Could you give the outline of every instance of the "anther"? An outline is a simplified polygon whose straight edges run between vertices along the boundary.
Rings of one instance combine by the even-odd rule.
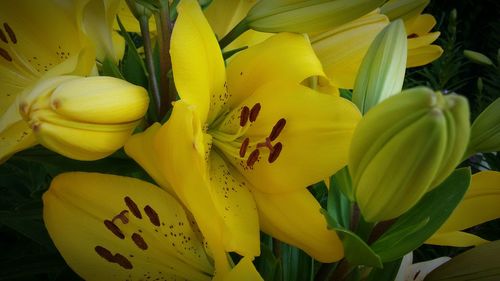
[[[160,226],[160,221],[159,217],[157,213],[153,208],[148,205],[147,204],[144,208],[144,210],[146,214],[149,218],[152,224],[156,226]]]
[[[245,126],[248,120],[250,113],[250,109],[246,106],[244,106],[241,111],[240,118],[240,126],[243,127]]]
[[[101,246],[97,246],[94,248],[97,254],[108,261],[109,262],[114,262],[114,256],[110,251],[105,248]]]
[[[133,267],[132,263],[124,256],[118,253],[114,255],[113,260],[116,263],[125,269],[132,269]]]
[[[12,58],[7,51],[2,48],[0,48],[0,56],[2,57],[9,62],[12,62]]]
[[[278,157],[279,156],[282,149],[282,144],[283,143],[279,142],[274,145],[274,149],[270,152],[268,159],[269,164],[270,163],[273,163]]]
[[[250,111],[250,113],[249,118],[250,122],[254,122],[256,120],[259,113],[261,109],[261,107],[260,103],[256,103],[252,108]]]
[[[131,237],[134,242],[137,246],[138,247],[143,250],[146,250],[148,247],[147,243],[145,241],[141,235],[137,233],[133,233]]]
[[[125,237],[125,236],[118,226],[111,221],[109,220],[105,220],[104,223],[105,226],[116,236],[121,239],[124,239]]]
[[[255,149],[249,156],[246,162],[247,166],[251,168],[252,168],[256,161],[257,163],[259,156],[260,153],[258,149]]]
[[[133,215],[137,218],[142,219],[142,215],[137,205],[130,197],[126,196],[124,199],[125,203]]]
[[[14,44],[18,43],[17,42],[17,39],[14,32],[11,28],[7,23],[4,23],[3,25],[9,37]]]
[[[128,215],[128,211],[126,210],[124,210],[121,212],[112,219],[112,223],[113,222],[118,219],[124,224],[127,224],[129,222]]]
[[[248,137],[243,141],[243,142],[240,148],[239,152],[239,156],[243,158],[245,155],[249,144],[249,140],[250,141]]]
[[[8,43],[7,39],[3,31],[3,30],[0,29],[0,41],[1,39],[4,43]]]
[[[278,137],[285,126],[286,124],[286,120],[283,118],[281,118],[274,126],[272,129],[271,133],[269,137],[270,140],[273,141]]]

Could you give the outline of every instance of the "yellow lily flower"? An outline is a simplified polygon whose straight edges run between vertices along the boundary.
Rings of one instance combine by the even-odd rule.
[[[354,128],[360,118],[359,112],[353,104],[342,98],[318,93],[299,84],[307,77],[324,75],[320,64],[306,39],[302,35],[280,34],[235,55],[225,68],[217,41],[197,2],[192,0],[180,2],[178,9],[179,15],[172,34],[171,55],[175,82],[181,100],[175,103],[171,117],[166,124],[148,129],[145,133],[134,135],[125,147],[126,152],[157,178],[167,181],[171,189],[193,215],[211,249],[217,269],[224,268],[225,252],[236,252],[243,256],[259,256],[259,223],[264,231],[287,243],[298,246],[320,261],[331,262],[343,257],[342,245],[335,233],[327,230],[326,223],[319,212],[319,204],[304,187],[321,180],[344,166],[347,161],[347,151]],[[146,153],[157,157],[148,158],[140,153],[140,147],[154,146],[155,152]]]
[[[72,172],[59,175],[53,180],[49,189],[43,196],[43,218],[48,231],[55,245],[69,266],[84,279],[89,281],[108,280],[178,280],[207,281],[212,279],[214,268],[207,255],[200,234],[189,215],[177,200],[155,185],[137,179],[120,176],[94,173]],[[249,258],[245,258],[225,277],[224,281],[237,280],[262,280]]]
[[[5,161],[11,154],[37,144],[33,134],[27,123],[23,121],[18,111],[18,97],[24,89],[44,78],[65,74],[87,75],[91,73],[95,63],[95,54],[92,46],[78,26],[75,13],[71,13],[57,1],[0,1],[0,20],[1,24],[0,33],[0,85],[2,89],[0,107],[0,163]],[[30,18],[29,24],[25,19]]]
[[[427,244],[442,245],[460,247],[476,246],[487,242],[489,242],[475,235],[461,231],[476,225],[492,220],[500,218],[500,208],[497,206],[500,199],[500,172],[496,171],[483,171],[473,175],[470,185],[462,201],[447,220],[435,234],[431,238],[426,241]]]
[[[224,36],[246,16],[248,12],[258,1],[256,0],[213,0],[211,4],[203,11],[214,32],[220,40]]]

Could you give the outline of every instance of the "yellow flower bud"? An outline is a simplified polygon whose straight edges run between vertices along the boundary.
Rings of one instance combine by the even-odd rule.
[[[358,107],[362,113],[366,113],[369,109],[385,99],[400,92],[402,88],[406,66],[407,50],[407,42],[406,35],[403,24],[401,20],[396,20],[384,28],[376,37],[370,46],[362,62],[357,76],[355,82],[353,94],[353,101]]]
[[[302,33],[315,32],[323,31],[329,28],[336,27],[360,17],[375,9],[385,1],[378,0],[286,0],[267,0],[258,2],[249,12],[244,21],[247,23],[250,28],[258,31],[269,32],[282,32],[284,31]]]
[[[500,151],[500,98],[497,98],[494,102],[487,107],[476,119],[473,123],[471,129],[471,136],[467,156],[468,156],[477,152],[491,152]]]
[[[147,110],[149,99],[145,89],[120,79],[109,77],[98,77],[59,76],[42,81],[27,91],[20,103],[20,113],[30,126],[39,142],[48,148],[65,156],[79,160],[96,160],[107,156],[122,147],[139,121]]]
[[[366,221],[374,222],[391,219],[399,216],[416,204],[424,194],[442,182],[458,165],[464,153],[470,133],[468,104],[466,98],[453,94],[445,96],[424,87],[407,90],[386,100],[375,107],[363,117],[354,134],[349,157],[349,168],[353,181],[353,190],[362,214]]]

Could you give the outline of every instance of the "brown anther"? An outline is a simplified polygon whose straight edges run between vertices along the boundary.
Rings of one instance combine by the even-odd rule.
[[[408,39],[416,38],[419,36],[417,34],[413,33],[407,36]]]
[[[246,162],[247,166],[251,168],[252,168],[254,164],[258,161],[260,153],[258,149],[255,149],[249,156]]]
[[[3,31],[3,30],[0,29],[0,41],[1,39],[4,43],[8,43],[7,39]]]
[[[257,144],[257,148],[261,148],[266,147],[271,151],[273,151],[274,148],[269,137],[266,137],[265,142],[261,143],[259,143]]]
[[[4,23],[3,25],[5,29],[5,30],[7,33],[12,42],[15,44],[17,43],[17,39],[14,32],[11,28],[7,23]]]
[[[250,109],[246,106],[244,106],[241,111],[240,118],[240,126],[243,127],[245,126],[248,121],[248,119],[250,115]]]
[[[250,122],[255,122],[259,113],[261,109],[261,107],[260,103],[256,103],[252,108],[250,111],[250,115],[249,118]]]
[[[0,56],[2,57],[9,62],[12,62],[12,58],[7,51],[2,48],[0,48]]]
[[[114,256],[110,251],[105,248],[101,246],[97,246],[94,248],[97,254],[108,261],[109,262],[114,262]]]
[[[245,155],[249,144],[249,140],[250,141],[248,137],[242,142],[239,152],[239,156],[243,158]]]
[[[148,205],[147,204],[144,208],[144,210],[146,214],[149,218],[152,224],[156,226],[160,226],[160,221],[159,217],[157,213],[153,208]]]
[[[125,203],[133,215],[137,218],[142,219],[142,215],[137,205],[130,197],[126,196],[124,199]]]
[[[270,135],[269,136],[270,141],[273,141],[278,137],[285,126],[286,124],[286,120],[283,118],[281,118],[273,127]]]
[[[124,256],[118,253],[116,254],[115,254],[113,258],[115,263],[116,263],[125,269],[132,269],[133,267],[132,263]]]
[[[269,163],[273,163],[278,157],[279,156],[282,149],[282,144],[283,143],[279,142],[274,145],[274,148],[270,153],[268,157],[268,161]]]
[[[145,241],[141,235],[137,233],[133,233],[131,237],[134,242],[137,246],[138,247],[143,250],[146,250],[148,247],[147,243]]]
[[[124,239],[125,237],[125,236],[118,226],[111,221],[109,220],[105,220],[104,223],[105,226],[116,236],[121,239]]]
[[[112,219],[112,223],[113,222],[118,219],[124,224],[127,224],[129,222],[128,215],[128,211],[126,210],[124,210],[121,212]]]

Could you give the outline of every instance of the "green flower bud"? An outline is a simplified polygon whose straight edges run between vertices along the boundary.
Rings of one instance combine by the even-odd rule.
[[[20,113],[30,126],[39,142],[46,147],[67,157],[79,160],[96,160],[107,156],[122,147],[148,108],[149,99],[146,90],[121,79],[109,77],[94,77],[60,76],[42,81],[27,91],[20,103]]]
[[[442,182],[458,165],[466,148],[470,132],[468,104],[466,98],[453,94],[444,96],[440,93],[424,87],[419,87],[404,91],[382,102],[365,115],[358,125],[354,134],[349,157],[349,167],[352,177],[355,197],[365,220],[371,222],[381,221],[398,217],[416,204],[425,193]]]
[[[353,101],[364,115],[369,109],[385,99],[400,92],[403,85],[406,67],[407,53],[407,39],[403,24],[401,20],[397,20],[384,28],[376,37],[370,46],[362,62],[355,82],[353,94]]]
[[[471,136],[467,156],[471,155],[478,152],[493,152],[500,151],[500,98],[497,98],[494,102],[489,105],[476,119],[473,123],[471,129]]]
[[[486,65],[493,65],[493,63],[488,57],[483,54],[482,53],[469,50],[464,50],[463,52],[464,56],[473,62],[477,64]]]
[[[382,0],[267,0],[263,1],[259,1],[249,12],[244,21],[251,29],[264,32],[293,32],[302,33],[317,32],[336,27],[360,17],[375,9],[385,1]]]

